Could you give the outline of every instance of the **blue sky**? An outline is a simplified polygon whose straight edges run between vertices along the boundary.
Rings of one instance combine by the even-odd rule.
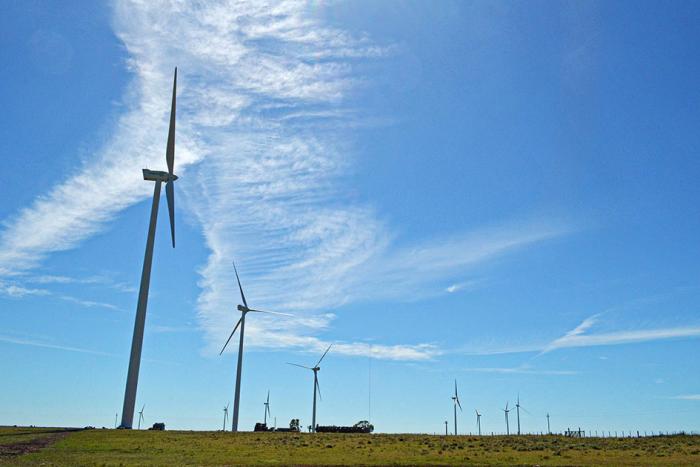
[[[170,428],[217,429],[234,390],[235,345],[220,358],[217,353],[238,317],[232,261],[235,257],[250,305],[295,314],[294,318],[251,315],[247,323],[240,425],[248,430],[261,419],[266,391],[271,390],[271,411],[280,426],[295,418],[310,423],[312,376],[284,362],[313,364],[329,342],[335,343],[320,372],[319,423],[348,424],[370,417],[378,431],[440,432],[450,416],[453,379],[460,383],[460,432],[476,431],[474,409],[481,411],[484,432],[505,431],[501,407],[521,394],[523,431],[543,431],[550,412],[553,430],[697,430],[700,411],[700,365],[696,358],[700,328],[699,132],[698,4],[691,2],[383,2],[166,4],[117,1],[109,3],[4,2],[0,16],[4,112],[0,116],[0,219],[0,371],[3,376],[0,424],[111,426],[121,408],[152,187],[142,179],[141,168],[163,170],[172,69],[179,66],[177,150],[177,249],[170,248],[165,209],[161,205],[137,406],[146,405],[146,423],[163,420]]]

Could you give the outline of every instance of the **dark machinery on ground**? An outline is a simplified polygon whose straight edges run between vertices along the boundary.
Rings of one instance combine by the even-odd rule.
[[[375,427],[367,421],[363,420],[351,426],[323,426],[317,425],[316,432],[337,433],[372,433]]]
[[[266,432],[270,431],[281,432],[300,432],[300,428],[299,419],[292,419],[289,424],[289,428],[268,428],[265,423],[256,423],[254,430],[256,432]]]
[[[148,428],[148,430],[160,431],[164,431],[165,429],[165,423],[159,422],[158,423],[154,423],[152,427]]]

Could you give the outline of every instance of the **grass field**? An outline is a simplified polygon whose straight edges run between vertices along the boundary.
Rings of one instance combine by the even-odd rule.
[[[681,436],[638,438],[595,438],[571,439],[558,436],[485,437],[465,436],[320,434],[296,433],[231,433],[213,432],[93,430],[56,434],[54,429],[0,429],[0,464],[7,465],[226,465],[476,465],[700,465],[700,436]],[[40,439],[47,436],[57,436],[53,443],[24,454],[2,455],[2,449],[14,443]]]

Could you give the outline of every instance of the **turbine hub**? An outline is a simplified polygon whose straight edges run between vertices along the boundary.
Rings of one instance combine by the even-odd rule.
[[[248,309],[244,306],[239,304],[238,306],[237,304],[237,309],[242,312],[244,313],[248,311]]]

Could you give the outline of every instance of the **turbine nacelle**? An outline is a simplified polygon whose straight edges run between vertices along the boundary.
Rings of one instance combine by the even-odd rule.
[[[237,309],[243,313],[246,313],[251,310],[247,307],[239,304],[238,306],[237,304]]]
[[[174,181],[178,179],[178,176],[169,173],[164,171],[155,171],[147,169],[142,169],[144,180],[151,181],[159,181],[165,183],[170,181]]]

